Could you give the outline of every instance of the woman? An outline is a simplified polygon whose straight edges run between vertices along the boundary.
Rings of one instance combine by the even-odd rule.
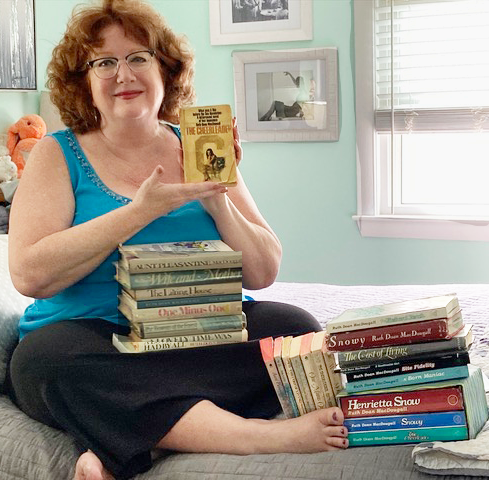
[[[177,129],[167,121],[177,122],[178,108],[193,101],[193,58],[184,40],[176,37],[154,10],[137,0],[106,0],[102,6],[85,7],[74,14],[47,70],[52,99],[69,129],[45,137],[33,149],[12,205],[9,241],[10,273],[19,292],[37,299],[20,320],[21,340],[11,361],[12,395],[19,407],[36,420],[67,431],[75,437],[82,453],[76,465],[75,479],[128,478],[151,467],[151,451],[162,449],[191,452],[217,452],[243,454],[262,452],[312,452],[348,447],[341,409],[320,410],[296,419],[264,422],[280,409],[261,358],[257,338],[272,335],[300,334],[321,328],[309,314],[295,307],[269,302],[243,302],[251,342],[230,345],[132,355],[119,354],[111,344],[112,332],[127,332],[129,326],[117,315],[117,284],[113,278],[117,244],[212,239],[220,238],[243,255],[243,286],[255,290],[271,284],[277,275],[281,256],[281,243],[259,212],[241,177],[237,186],[229,190],[215,183],[183,184],[181,147]],[[235,127],[235,145],[238,161],[242,155]]]

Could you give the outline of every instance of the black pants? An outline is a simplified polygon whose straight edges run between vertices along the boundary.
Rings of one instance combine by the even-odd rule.
[[[305,311],[293,306],[271,302],[243,302],[243,310],[247,316],[250,342],[131,355],[119,353],[111,344],[111,335],[121,327],[99,319],[79,319],[60,322],[29,333],[20,343],[13,354],[10,370],[12,398],[26,414],[43,423],[68,432],[76,439],[81,451],[92,450],[117,479],[126,479],[151,468],[151,450],[158,442],[193,405],[206,398],[225,410],[247,418],[270,418],[281,410],[261,357],[258,339],[270,336],[297,335],[322,329],[317,321]]]

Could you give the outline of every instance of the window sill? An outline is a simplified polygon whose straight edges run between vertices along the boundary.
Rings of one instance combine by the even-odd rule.
[[[433,217],[412,216],[400,215],[384,215],[378,216],[360,215],[354,215],[352,218],[356,223],[362,237],[376,237],[399,238],[442,240],[483,241],[489,241],[489,218],[469,218]]]

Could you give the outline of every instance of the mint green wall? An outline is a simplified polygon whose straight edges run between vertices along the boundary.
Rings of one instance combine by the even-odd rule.
[[[320,282],[336,284],[465,283],[489,283],[489,247],[485,243],[362,238],[351,218],[356,210],[356,186],[354,92],[351,51],[351,0],[314,0],[314,37],[313,41],[262,44],[210,46],[208,0],[152,0],[153,5],[164,14],[175,31],[187,34],[196,52],[196,84],[199,104],[234,103],[233,79],[231,54],[233,50],[264,50],[328,46],[338,46],[339,56],[340,109],[341,126],[340,141],[332,143],[247,143],[243,145],[245,156],[240,168],[262,212],[282,240],[284,255],[279,280],[297,282]],[[40,89],[44,86],[44,71],[51,49],[63,32],[66,20],[77,0],[36,0],[38,74]],[[38,111],[38,99],[35,93],[0,93],[0,132],[5,131],[8,125],[24,114]]]

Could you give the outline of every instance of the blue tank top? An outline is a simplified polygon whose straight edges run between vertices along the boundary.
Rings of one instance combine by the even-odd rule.
[[[81,280],[52,297],[44,299],[37,299],[26,310],[19,323],[20,339],[29,332],[43,326],[63,320],[79,318],[101,318],[114,323],[127,325],[127,321],[117,310],[119,285],[114,278],[115,272],[114,264],[118,258],[118,253],[115,249],[108,258],[91,273]],[[63,152],[68,167],[75,200],[75,211],[72,225],[78,225],[130,203],[131,199],[120,195],[108,188],[101,180],[86,157],[71,128],[50,134],[57,141]],[[211,216],[206,212],[198,201],[193,201],[155,220],[128,240],[127,244],[220,239],[220,235]],[[180,137],[178,128],[172,127],[175,133]]]

